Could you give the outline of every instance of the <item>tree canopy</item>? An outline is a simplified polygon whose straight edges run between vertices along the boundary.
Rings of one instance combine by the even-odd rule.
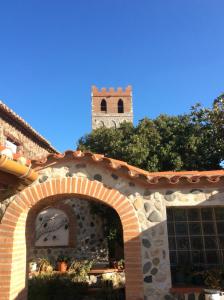
[[[149,171],[186,170],[209,170],[222,168],[220,164],[224,159],[224,94],[215,99],[211,108],[203,108],[200,103],[192,107],[190,113],[176,116],[161,115],[154,119],[145,118],[139,121],[138,125],[135,128],[131,123],[123,122],[119,128],[109,128],[101,127],[80,138],[78,145],[78,149],[103,154],[108,157],[125,161],[130,164]]]

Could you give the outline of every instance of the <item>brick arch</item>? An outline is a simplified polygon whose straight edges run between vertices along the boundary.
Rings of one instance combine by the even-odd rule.
[[[61,178],[59,179],[52,179],[46,182],[29,187],[22,192],[16,195],[13,201],[8,207],[3,217],[0,227],[0,283],[2,283],[0,300],[26,300],[26,282],[27,278],[26,269],[26,238],[25,233],[27,216],[30,209],[40,201],[53,196],[78,196],[99,201],[110,206],[115,209],[119,216],[122,224],[123,229],[124,249],[126,268],[126,300],[143,300],[143,280],[141,260],[140,228],[136,214],[133,207],[125,196],[118,191],[114,189],[106,187],[100,182],[96,181],[91,181],[85,178]]]

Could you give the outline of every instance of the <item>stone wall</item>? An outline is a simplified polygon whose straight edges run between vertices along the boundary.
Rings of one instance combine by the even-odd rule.
[[[33,140],[30,136],[26,135],[19,130],[12,124],[5,121],[4,119],[0,118],[0,144],[4,145],[7,138],[8,137],[13,140],[17,143],[22,146],[22,149],[25,156],[30,159],[39,159],[45,156],[49,153],[45,148],[38,143],[33,141]]]
[[[92,180],[97,179],[125,194],[135,209],[138,217],[142,232],[141,236],[142,242],[142,267],[145,295],[145,300],[158,299],[166,299],[170,297],[169,290],[172,287],[171,278],[169,256],[169,252],[166,217],[166,207],[170,206],[221,205],[223,197],[222,191],[215,189],[186,189],[182,190],[176,189],[164,189],[158,190],[146,188],[133,182],[118,176],[104,169],[85,164],[72,164],[65,166],[59,166],[53,169],[47,169],[43,171],[48,176],[74,176],[86,177]]]
[[[115,128],[119,127],[122,122],[124,122],[124,121],[133,123],[133,117],[132,113],[113,114],[108,113],[108,114],[97,113],[93,113],[92,116],[92,129],[94,129],[105,126],[106,127],[110,128],[111,127]]]
[[[82,163],[72,164],[67,163],[66,166],[59,164],[53,168],[49,168],[41,171],[40,180],[45,179],[70,176],[76,176],[101,181],[105,184],[118,190],[126,196],[135,209],[140,223],[142,233],[141,237],[142,243],[142,269],[145,293],[145,299],[151,299],[154,294],[157,299],[159,294],[162,300],[165,295],[169,295],[169,289],[171,285],[167,231],[165,220],[166,220],[166,208],[164,200],[163,193],[147,189],[135,183],[117,175],[107,170],[94,166]]]
[[[108,262],[108,251],[107,242],[104,236],[103,225],[103,221],[100,217],[95,214],[91,213],[91,204],[88,200],[84,200],[76,198],[67,199],[62,201],[70,206],[73,210],[75,215],[76,220],[75,241],[75,247],[34,247],[30,249],[29,254],[29,259],[34,258],[48,257],[52,262],[56,261],[58,255],[62,254],[70,257],[76,259],[93,259],[98,261],[96,262]]]
[[[86,178],[92,182],[101,181],[105,186],[112,188],[122,194],[128,202],[135,210],[141,230],[140,234],[141,244],[141,258],[135,257],[136,261],[140,258],[142,271],[142,278],[144,285],[145,300],[171,299],[170,291],[171,285],[171,281],[168,240],[166,218],[166,207],[173,206],[214,206],[223,205],[223,201],[224,191],[216,188],[206,188],[198,189],[185,187],[180,189],[175,185],[171,188],[160,188],[155,185],[144,186],[138,183],[134,180],[119,176],[108,169],[96,164],[88,164],[86,161],[81,163],[74,160],[64,162],[59,160],[57,163],[40,171],[39,182],[47,182],[53,179],[74,178]],[[81,199],[77,202],[73,198],[69,200],[71,207],[74,203],[78,203],[80,207],[86,203],[86,199]],[[38,181],[32,185],[37,185]],[[91,228],[88,228],[92,234]],[[10,201],[14,201],[12,197]]]

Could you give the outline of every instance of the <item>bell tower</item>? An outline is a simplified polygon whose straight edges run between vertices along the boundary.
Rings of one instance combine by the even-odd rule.
[[[92,99],[92,130],[103,126],[108,127],[119,127],[120,123],[124,121],[133,123],[133,118],[132,97],[132,87],[128,85],[125,89],[119,88],[116,89],[112,88],[107,89],[105,88],[99,89],[95,86],[92,86],[92,91],[91,95]]]

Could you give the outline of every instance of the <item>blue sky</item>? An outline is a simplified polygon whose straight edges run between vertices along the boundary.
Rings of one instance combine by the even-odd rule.
[[[61,151],[75,148],[78,138],[91,130],[91,84],[100,87],[120,86],[124,87],[130,84],[133,86],[134,117],[136,123],[145,116],[153,118],[161,113],[176,114],[188,112],[191,105],[199,101],[205,106],[210,106],[214,98],[224,91],[224,27],[223,22],[224,0],[155,0],[51,0],[27,0],[13,1],[0,1],[0,99],[13,109]]]

